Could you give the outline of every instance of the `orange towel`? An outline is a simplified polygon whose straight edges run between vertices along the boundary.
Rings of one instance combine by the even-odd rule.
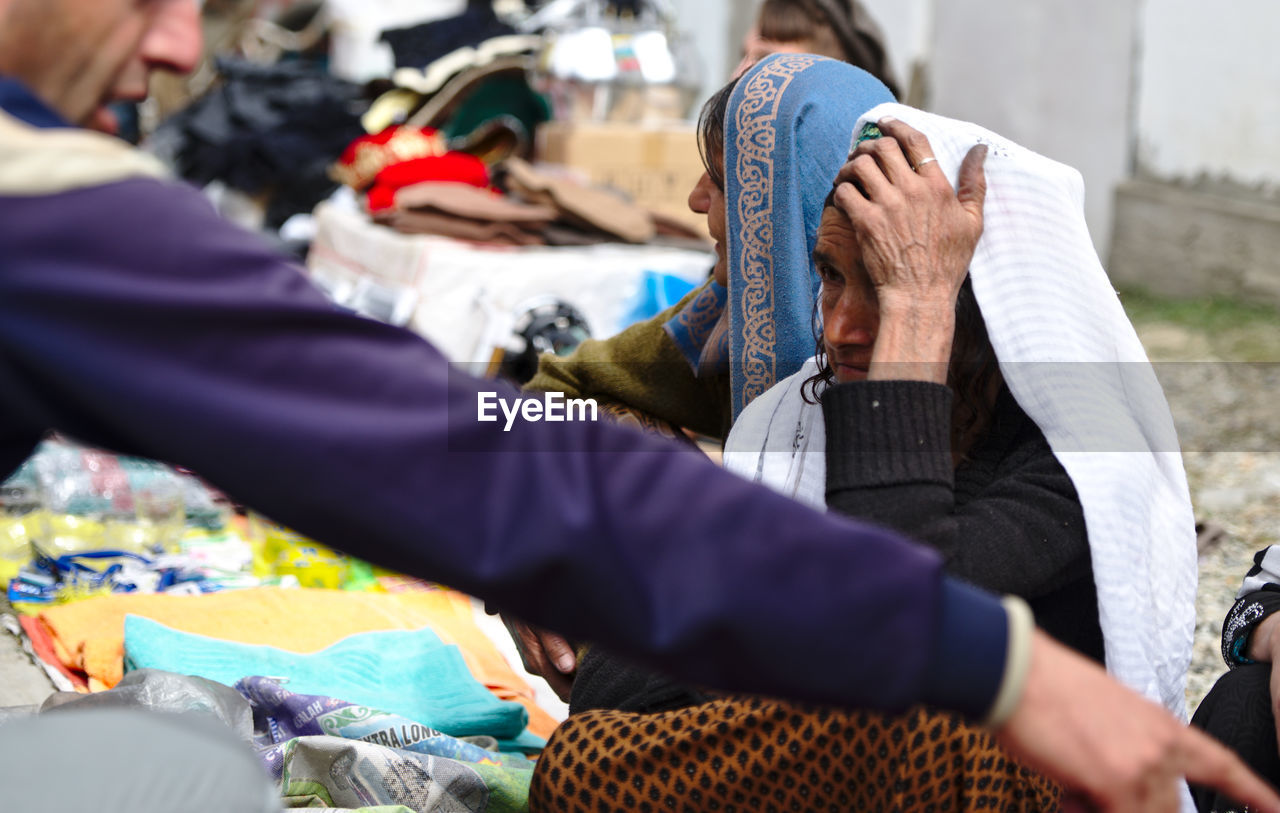
[[[530,711],[530,732],[546,738],[557,725],[556,721],[535,703],[532,689],[510,666],[473,620],[470,600],[460,593],[443,589],[386,594],[307,589],[258,588],[192,596],[116,594],[45,609],[38,617],[50,635],[56,657],[69,668],[86,672],[92,690],[112,688],[123,674],[123,622],[126,614],[141,615],[179,630],[242,643],[268,645],[304,654],[321,650],[352,634],[377,630],[431,628],[447,643],[457,644],[473,676],[501,699],[518,701]]]
[[[33,652],[42,663],[56,670],[68,679],[75,690],[84,693],[89,691],[88,683],[83,673],[72,670],[57,658],[54,646],[47,628],[35,616],[19,616],[20,627],[27,634]]]

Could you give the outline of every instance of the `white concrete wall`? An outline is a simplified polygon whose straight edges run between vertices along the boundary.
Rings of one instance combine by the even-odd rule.
[[[905,92],[915,63],[925,64],[926,107],[946,115],[973,120],[1081,171],[1086,183],[1086,214],[1097,248],[1105,258],[1111,230],[1113,187],[1131,174],[1133,161],[1134,77],[1140,0],[862,0],[884,31],[892,65]],[[738,52],[738,37],[754,15],[757,0],[673,0],[683,26],[693,34],[704,61],[704,98],[725,80]],[[1191,5],[1190,0],[1145,0],[1152,6]],[[1249,0],[1248,4],[1260,6],[1276,0]],[[1188,70],[1194,69],[1195,59],[1184,59]],[[1280,16],[1280,2],[1270,16]]]
[[[884,31],[892,65],[905,90],[916,62],[926,65],[926,106],[946,115],[973,120],[1082,171],[1086,186],[1086,213],[1098,250],[1106,257],[1112,220],[1112,189],[1131,173],[1135,47],[1139,0],[862,0]],[[727,68],[738,54],[738,37],[754,14],[756,0],[674,0],[682,23],[692,31],[704,56],[704,98],[727,78]],[[1156,4],[1190,0],[1148,0]]]
[[[1246,0],[1209,4],[1187,0],[1146,0],[1142,16],[1139,99],[1137,121],[1138,166],[1163,180],[1194,179],[1202,174],[1248,184],[1277,185],[1280,181],[1280,44],[1280,4],[1273,0]]]
[[[1096,246],[1105,258],[1112,224],[1112,192],[1116,183],[1129,175],[1132,68],[1138,0],[940,0],[935,3],[930,72],[930,109],[945,115],[972,120],[1082,172],[1086,186],[1086,215]]]
[[[905,89],[916,62],[926,65],[927,107],[941,113],[978,122],[1081,171],[1086,183],[1086,215],[1100,255],[1108,257],[1116,185],[1140,169],[1145,177],[1174,181],[1209,177],[1280,192],[1280,21],[1280,1],[1244,0],[1210,5],[1186,0],[862,0],[885,32],[892,64]],[[704,61],[703,99],[724,81],[737,56],[739,36],[753,17],[757,0],[673,0],[683,23],[693,34]]]

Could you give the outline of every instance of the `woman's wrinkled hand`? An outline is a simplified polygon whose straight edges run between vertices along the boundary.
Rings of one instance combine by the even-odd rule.
[[[503,620],[514,640],[526,670],[545,679],[561,700],[568,702],[577,665],[574,649],[566,638],[558,634],[504,615]]]
[[[877,292],[882,311],[898,304],[953,304],[983,230],[983,204],[987,188],[983,169],[987,148],[980,143],[968,152],[959,171],[958,189],[953,190],[924,135],[898,119],[886,118],[877,123],[884,136],[860,143],[836,179],[835,202],[850,220],[858,239],[862,262]]]

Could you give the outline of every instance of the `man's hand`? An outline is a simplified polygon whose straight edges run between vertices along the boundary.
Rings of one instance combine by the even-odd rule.
[[[1104,671],[1037,630],[1026,690],[1012,717],[996,732],[998,740],[1021,759],[1072,789],[1083,792],[1102,811],[1178,811],[1182,777],[1193,783],[1212,787],[1255,810],[1280,813],[1280,798],[1230,751],[1202,733],[1179,722],[1165,710],[1124,687],[1106,675]]]
[[[573,648],[567,639],[558,634],[504,615],[503,620],[517,646],[525,669],[544,678],[562,701],[568,702],[577,664]]]

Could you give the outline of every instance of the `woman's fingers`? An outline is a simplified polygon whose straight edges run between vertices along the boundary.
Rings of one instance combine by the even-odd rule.
[[[891,179],[887,177],[882,167],[874,156],[866,153],[856,155],[847,165],[850,169],[851,181],[858,186],[868,200],[885,203],[893,193],[894,189]]]
[[[941,171],[928,140],[924,134],[895,118],[887,117],[877,122],[877,126],[884,135],[892,138],[910,166],[919,177],[934,182],[941,181],[946,182],[945,174]]]
[[[865,155],[875,162],[889,182],[897,186],[918,182],[919,179],[899,144],[894,138],[886,136],[881,138],[864,141],[858,144],[852,156],[853,161]]]
[[[873,205],[854,182],[851,180],[838,183],[834,192],[834,201],[837,206],[853,224],[860,224],[866,222],[873,211]]]
[[[576,663],[571,646],[567,640],[555,633],[533,626],[513,617],[503,616],[503,620],[512,636],[527,672],[543,677],[561,700],[568,702],[572,686]]]
[[[575,652],[567,638],[549,630],[539,630],[539,637],[542,647],[548,658],[558,671],[567,675],[576,671],[577,661]]]
[[[543,677],[572,671],[575,665],[561,660],[565,649],[571,657],[572,651],[566,640],[556,634],[514,618],[504,616],[503,619],[516,645],[526,670]],[[569,665],[568,669],[563,668],[562,664]]]
[[[960,167],[958,179],[957,198],[966,211],[981,225],[983,216],[983,206],[987,189],[984,166],[988,151],[986,144],[978,144],[969,150]]]

